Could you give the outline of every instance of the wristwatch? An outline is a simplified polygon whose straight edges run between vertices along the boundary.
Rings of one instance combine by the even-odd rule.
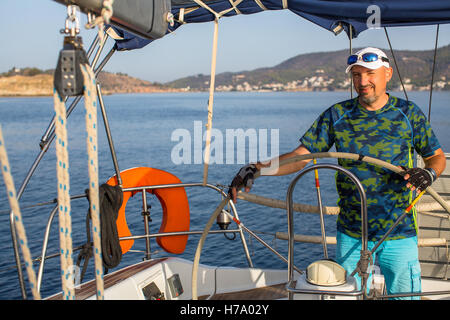
[[[430,175],[432,178],[432,182],[433,182],[437,179],[437,175],[434,169],[432,168],[424,168]]]

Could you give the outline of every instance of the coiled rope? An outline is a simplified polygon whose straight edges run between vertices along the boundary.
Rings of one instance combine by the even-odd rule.
[[[99,194],[101,218],[101,232],[103,264],[106,268],[111,269],[117,266],[120,262],[122,258],[122,253],[116,222],[120,208],[123,202],[123,194],[121,186],[111,186],[107,184],[102,184],[99,189]]]
[[[2,167],[2,171],[7,193],[8,200],[12,211],[13,211],[16,230],[19,238],[19,243],[22,251],[32,293],[34,299],[37,300],[41,299],[37,284],[36,275],[33,268],[31,255],[27,240],[27,238],[18,201],[17,199],[15,185],[11,174],[9,162],[5,145],[2,130],[0,125],[0,163]]]
[[[116,267],[120,262],[122,258],[122,253],[117,228],[116,222],[120,208],[123,202],[123,193],[120,186],[111,186],[107,184],[102,184],[99,188],[100,215],[102,250],[103,264],[106,269],[110,269]],[[92,251],[92,247],[90,227],[91,213],[89,208],[86,219],[86,234],[87,240],[79,254],[77,260],[77,266],[80,266],[82,260],[85,259],[81,273],[80,280],[81,282],[87,269],[88,262],[93,253]],[[90,203],[89,193],[89,189],[86,190],[87,197]]]
[[[403,171],[401,168],[384,161],[374,158],[357,154],[337,152],[325,152],[321,153],[316,153],[297,156],[280,161],[279,166],[281,166],[300,161],[323,158],[331,158],[355,160],[366,162],[385,168],[394,172],[399,173]],[[197,287],[197,276],[201,253],[205,240],[212,226],[214,221],[222,210],[228,201],[230,201],[230,195],[229,195],[221,201],[213,213],[205,227],[202,234],[197,247],[193,263],[192,272],[192,281],[191,285],[192,293],[192,300],[198,300]],[[442,199],[440,195],[429,186],[425,191],[429,193],[445,210],[450,213],[450,205]],[[259,171],[255,173],[254,179],[257,179],[261,175]]]

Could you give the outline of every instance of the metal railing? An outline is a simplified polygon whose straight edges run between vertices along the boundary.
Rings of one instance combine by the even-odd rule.
[[[362,242],[361,259],[366,259],[367,257],[363,256],[363,252],[367,252],[368,242],[367,204],[365,192],[361,183],[354,174],[338,165],[332,164],[315,164],[302,170],[291,182],[288,188],[286,200],[288,227],[288,283],[286,287],[290,300],[293,299],[294,294],[304,293],[309,294],[330,295],[359,296],[363,295],[366,290],[367,277],[361,277],[361,290],[350,292],[330,291],[324,290],[296,289],[294,283],[294,240],[293,199],[293,193],[297,183],[303,175],[313,170],[320,169],[333,169],[346,175],[356,186],[359,192],[361,200],[361,236]],[[364,273],[368,270],[361,270]]]
[[[151,254],[149,240],[153,238],[170,236],[191,235],[202,234],[203,231],[199,230],[195,230],[175,232],[151,233],[149,232],[148,223],[148,219],[144,219],[145,229],[145,233],[142,235],[136,235],[118,238],[121,241],[139,239],[146,239],[146,244],[145,259],[149,259]],[[40,291],[44,270],[45,262],[47,259],[59,256],[59,253],[47,257],[48,244],[50,235],[51,225],[52,224],[57,211],[57,204],[51,211],[45,230],[41,255],[41,256],[34,260],[40,261],[38,272],[37,281],[38,291]],[[203,183],[180,183],[176,184],[168,184],[128,188],[124,188],[123,191],[141,191],[142,193],[144,208],[146,211],[145,204],[147,203],[146,198],[146,190],[182,187],[204,187],[212,189],[216,191],[226,198],[226,195],[222,189],[217,186],[210,184],[203,185]],[[253,265],[243,230],[239,224],[237,229],[217,230],[213,230],[208,233],[213,234],[217,234],[236,233],[240,234],[242,244],[249,267],[253,267]],[[234,216],[239,219],[237,211],[233,203],[230,201],[230,206]],[[86,194],[81,194],[70,197],[73,199],[85,198]],[[74,248],[74,251],[80,250],[82,246]]]
[[[365,278],[361,277],[361,290],[348,292],[329,290],[300,289],[296,289],[293,274],[294,249],[293,251],[294,241],[293,204],[292,196],[295,186],[301,177],[308,172],[317,169],[332,169],[341,172],[349,177],[356,186],[359,192],[361,199],[362,248],[361,253],[361,261],[368,258],[364,253],[365,252],[371,256],[379,246],[400,222],[404,218],[405,214],[401,215],[379,241],[368,251],[367,201],[364,189],[357,177],[347,170],[337,165],[331,164],[316,164],[302,170],[292,181],[289,186],[287,194],[286,201],[288,224],[288,281],[286,288],[289,295],[289,299],[293,299],[293,294],[301,294],[328,295],[354,297],[361,297],[364,299],[382,299],[406,297],[413,297],[450,294],[449,290],[422,292],[418,293],[414,292],[387,294],[377,294],[374,290],[370,296],[367,292],[367,270],[361,270]],[[356,268],[351,275],[352,276],[357,272]]]

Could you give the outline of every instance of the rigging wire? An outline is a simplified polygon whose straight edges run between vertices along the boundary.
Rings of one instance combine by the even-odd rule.
[[[428,117],[428,121],[431,122],[431,108],[432,96],[434,79],[435,67],[437,50],[439,31],[439,24],[437,24],[436,35],[435,43],[434,56],[432,69],[431,82],[430,89],[429,104]]]
[[[384,27],[385,34],[389,45],[390,49],[394,62],[396,68],[401,84],[406,100],[409,101],[409,99],[403,82],[398,66],[394,53],[386,27]]]
[[[352,45],[352,26],[353,25],[349,24],[349,55],[352,55],[352,50],[353,52]],[[353,79],[354,78],[350,77],[350,94],[352,100],[353,98]]]

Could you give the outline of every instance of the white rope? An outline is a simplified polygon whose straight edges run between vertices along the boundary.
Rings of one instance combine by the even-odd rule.
[[[241,14],[241,11],[236,7],[244,0],[238,0],[234,2],[231,0],[229,0],[231,7],[220,12],[217,12],[207,5],[201,0],[192,0],[196,3],[201,7],[207,10],[212,13],[215,17],[215,19],[218,19],[229,12],[234,10],[237,14]],[[264,8],[264,10],[268,10],[267,9],[259,0],[255,0],[261,8]],[[183,17],[184,19],[184,14],[186,14],[191,12],[195,10],[190,10],[192,11],[186,12],[183,11]],[[179,18],[184,24],[184,21],[179,17]],[[181,15],[181,8],[180,11],[179,15]]]
[[[203,186],[207,184],[208,171],[210,156],[210,150],[211,136],[212,124],[213,108],[214,98],[215,82],[216,62],[217,54],[218,32],[218,18],[214,22],[214,33],[213,40],[212,57],[211,68],[210,85],[208,105],[208,118],[206,135],[206,139],[204,159]]]
[[[258,5],[261,9],[265,11],[268,10],[260,0],[254,0],[257,5],[258,3]]]
[[[75,299],[73,276],[72,244],[71,211],[69,189],[70,189],[69,172],[68,144],[66,122],[66,110],[64,101],[54,89],[55,120],[56,148],[57,162],[58,194],[59,224],[60,228],[61,266],[61,270],[63,294],[63,299],[68,300]],[[89,179],[89,188],[90,210],[92,222],[92,228],[94,247],[95,272],[97,291],[97,299],[102,300],[104,296],[103,269],[101,248],[99,202],[98,189],[98,162],[97,139],[97,107],[96,95],[95,76],[90,66],[86,64],[81,66],[81,70],[84,81],[84,93],[86,113],[87,149],[88,157]]]
[[[238,0],[234,1],[232,0],[228,0],[231,7],[220,12],[215,11],[201,0],[193,0],[199,7],[184,9],[186,8],[180,8],[179,12],[179,16],[177,21],[183,24],[185,23],[184,19],[184,15],[194,11],[201,7],[207,10],[212,13],[216,19],[222,18],[221,17],[229,12],[234,10],[238,15],[243,13],[236,7],[244,0]],[[262,10],[266,11],[269,9],[263,4],[262,0],[253,0]],[[288,9],[288,0],[281,0],[283,10],[284,9]]]
[[[213,14],[216,18],[216,19],[220,18],[218,13],[212,9],[202,1],[200,0],[192,0],[201,7],[207,10]]]
[[[286,209],[286,200],[280,200],[272,198],[269,198],[241,191],[237,192],[237,198],[240,199],[257,204],[274,208]],[[293,210],[298,212],[309,213],[315,213],[317,214],[321,212],[318,206],[311,205],[298,203],[293,203]],[[323,206],[324,214],[329,215],[338,215],[340,211],[339,207]]]
[[[231,7],[220,12],[217,15],[218,18],[222,18],[221,17],[229,12],[234,10],[236,13],[237,14],[241,14],[241,11],[236,7],[244,0],[238,0],[235,2],[234,2],[231,0],[229,0]]]
[[[257,204],[274,208],[286,209],[286,201],[272,198],[265,197],[241,191],[237,192],[237,198],[243,200]],[[420,202],[415,205],[417,211],[421,214],[427,215],[431,215],[445,219],[448,219],[450,216],[448,213],[434,213],[430,211],[442,210],[442,206],[439,202],[427,203],[422,203]],[[293,203],[293,210],[296,211],[306,213],[320,213],[320,208],[317,206],[299,203]],[[340,211],[340,208],[336,206],[323,206],[324,214],[331,215],[338,215]],[[445,202],[450,205],[449,201]]]
[[[2,167],[2,171],[7,193],[8,200],[14,217],[14,222],[19,240],[19,244],[22,251],[32,293],[34,299],[37,300],[41,299],[40,294],[38,290],[36,276],[33,267],[31,255],[28,245],[27,238],[18,201],[17,199],[15,185],[11,174],[9,162],[5,145],[2,130],[0,125],[0,163]]]
[[[64,300],[75,300],[75,295],[73,289],[74,287],[72,271],[73,262],[72,257],[72,241],[71,218],[71,210],[69,188],[70,190],[69,171],[68,145],[66,117],[66,110],[64,100],[59,96],[58,92],[54,90],[55,125],[56,145],[56,151],[57,163],[56,161],[58,202],[60,241],[60,252],[61,270],[63,297]]]
[[[185,8],[180,8],[178,16],[178,20],[177,21],[183,24],[185,24],[184,17],[185,12]]]
[[[236,7],[244,0],[238,0],[234,2],[232,1],[234,0],[229,0],[231,6],[232,6],[231,10],[235,10],[236,14],[241,14],[241,11]]]
[[[447,239],[443,238],[418,238],[418,247],[443,247],[447,246]],[[322,237],[320,236],[309,235],[295,234],[294,237],[294,241],[298,242],[307,243],[322,244]],[[276,239],[285,240],[289,239],[288,233],[282,232],[276,232],[275,235]],[[327,236],[326,239],[327,244],[336,245],[337,243],[336,237],[332,236]]]
[[[96,85],[95,76],[90,66],[86,64],[81,66],[81,70],[83,75],[85,87],[84,93],[86,114],[87,145],[89,178],[89,188],[90,210],[92,222],[92,228],[94,248],[95,273],[97,289],[97,300],[104,300],[103,266],[101,249],[99,201],[98,186],[98,159],[97,136],[97,106]]]

